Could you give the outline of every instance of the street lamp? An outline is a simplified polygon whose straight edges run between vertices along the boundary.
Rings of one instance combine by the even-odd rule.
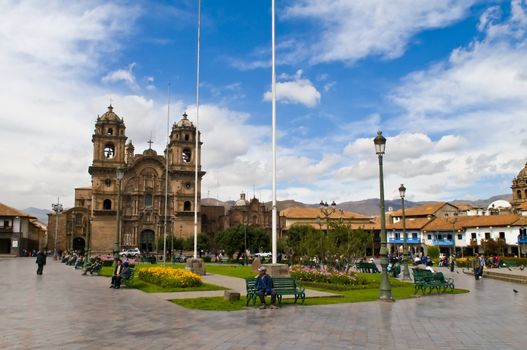
[[[336,210],[336,204],[334,200],[329,206],[327,202],[321,201],[319,205],[321,213],[323,214],[325,218],[326,226],[324,240],[327,238],[328,234],[329,222],[329,218]],[[322,245],[322,250],[323,258],[324,262],[326,260],[324,248]]]
[[[56,216],[55,230],[54,243],[54,258],[56,261],[57,257],[57,244],[58,226],[59,216],[62,212],[63,211],[63,207],[58,198],[56,204],[52,204],[52,210],[55,212]]]
[[[90,239],[93,219],[91,215],[88,219],[88,225],[86,237],[86,247],[84,267],[87,267],[89,263],[90,255]]]
[[[243,217],[244,233],[244,246],[245,266],[247,266],[247,236],[246,221],[247,221],[245,216]]]
[[[380,251],[381,259],[380,263],[382,269],[379,300],[393,301],[391,293],[391,286],[387,272],[387,264],[388,266],[387,256],[388,252],[387,247],[387,240],[385,218],[384,188],[383,175],[383,157],[385,150],[386,139],[382,136],[382,132],[378,131],[376,136],[373,141],[375,146],[376,154],[378,155],[379,169],[380,199],[381,240],[381,247]]]
[[[120,216],[121,186],[121,182],[124,176],[124,172],[120,167],[116,172],[116,177],[118,181],[117,186],[118,184],[118,197],[116,207],[116,237],[114,249],[115,253],[115,257],[114,255],[115,260],[119,260],[119,255],[121,243],[120,230]]]
[[[410,273],[408,266],[409,254],[407,242],[406,220],[405,215],[405,197],[406,189],[402,183],[399,189],[401,199],[402,209],[402,216],[403,238],[403,274],[402,279],[407,281],[411,281]]]

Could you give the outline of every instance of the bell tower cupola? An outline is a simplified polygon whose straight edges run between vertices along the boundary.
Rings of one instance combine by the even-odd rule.
[[[122,167],[125,163],[126,141],[125,130],[126,128],[123,119],[113,112],[113,107],[111,104],[103,115],[98,117],[95,126],[95,130],[92,136],[93,150],[93,166],[101,166]]]

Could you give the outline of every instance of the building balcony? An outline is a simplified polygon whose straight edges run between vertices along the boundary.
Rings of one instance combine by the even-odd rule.
[[[404,244],[404,239],[402,238],[389,238],[388,241],[388,243],[393,244]],[[420,238],[416,238],[408,237],[406,241],[408,245],[409,244],[419,244],[421,243]]]
[[[527,235],[525,236],[519,235],[518,238],[518,244],[527,244]]]
[[[11,233],[15,232],[13,230],[13,226],[2,226],[4,227],[0,227],[0,233]]]
[[[432,245],[447,246],[454,246],[454,240],[452,239],[432,239]]]

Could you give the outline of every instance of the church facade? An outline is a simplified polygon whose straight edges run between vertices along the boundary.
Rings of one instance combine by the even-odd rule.
[[[201,192],[201,180],[205,173],[198,163],[198,183],[195,183],[195,162],[201,159],[201,143],[198,139],[198,150],[195,145],[196,129],[185,113],[172,127],[168,146],[162,156],[150,147],[140,154],[135,154],[135,148],[130,140],[127,144],[126,128],[123,120],[113,111],[113,107],[109,106],[107,111],[97,119],[92,137],[93,149],[93,159],[89,171],[92,186],[75,189],[75,206],[60,215],[50,215],[49,226],[53,228],[58,217],[61,235],[57,244],[57,249],[85,249],[87,240],[92,254],[109,253],[119,247],[123,249],[137,247],[144,251],[154,251],[157,247],[157,243],[166,230],[167,235],[192,236],[194,231],[194,213],[195,205],[200,212]],[[195,203],[194,192],[197,185],[199,202]],[[165,195],[168,191],[167,210],[165,219]],[[198,233],[201,227],[200,216],[198,213]]]

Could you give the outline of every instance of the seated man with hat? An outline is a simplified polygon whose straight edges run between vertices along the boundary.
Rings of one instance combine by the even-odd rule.
[[[271,295],[271,303],[270,308],[275,309],[279,308],[275,305],[276,295],[275,291],[273,288],[273,281],[271,277],[266,272],[266,267],[261,265],[258,269],[259,273],[258,277],[256,278],[256,282],[255,287],[258,292],[259,297],[262,304],[261,309],[265,309],[267,306],[265,302],[265,295]]]

